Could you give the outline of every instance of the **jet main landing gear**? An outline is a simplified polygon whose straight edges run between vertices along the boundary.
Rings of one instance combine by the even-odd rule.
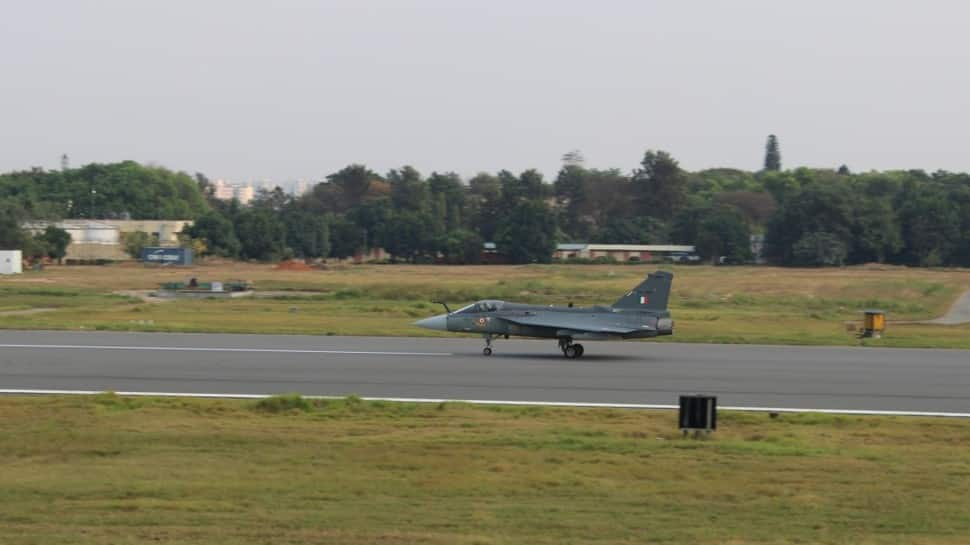
[[[567,337],[563,337],[559,339],[559,346],[566,358],[573,359],[582,357],[584,353],[583,345],[573,343],[571,338]]]

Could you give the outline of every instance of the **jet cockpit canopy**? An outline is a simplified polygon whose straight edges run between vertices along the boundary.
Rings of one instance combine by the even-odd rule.
[[[504,301],[494,300],[482,300],[463,307],[454,312],[455,314],[468,313],[476,313],[493,312],[501,309],[504,305]]]

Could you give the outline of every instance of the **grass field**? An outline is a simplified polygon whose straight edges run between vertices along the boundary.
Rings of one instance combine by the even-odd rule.
[[[356,400],[318,401],[290,398],[249,401],[122,398],[107,394],[94,397],[0,398],[0,542],[26,545],[107,543],[234,544],[257,543],[513,544],[742,543],[962,544],[970,542],[970,420],[869,417],[721,413],[720,428],[710,439],[681,439],[673,412],[396,404]]]
[[[412,327],[413,320],[440,312],[441,308],[428,302],[439,297],[455,306],[482,298],[496,298],[527,302],[583,305],[612,302],[656,267],[646,265],[454,267],[442,266],[339,266],[323,271],[280,271],[267,264],[208,264],[185,269],[156,269],[126,264],[101,267],[57,267],[0,279],[0,328],[210,332],[433,336],[443,334]],[[861,267],[834,269],[786,269],[766,267],[730,267],[684,266],[670,268],[676,273],[671,308],[677,324],[673,341],[702,342],[848,345],[860,343],[846,327],[846,321],[861,322],[861,309],[879,307],[888,311],[890,321],[927,319],[941,315],[961,293],[970,288],[970,271],[911,269],[896,267]],[[259,291],[275,293],[272,297],[223,301],[182,300],[162,303],[146,302],[129,292],[156,289],[161,281],[184,280],[194,276],[203,281],[238,278],[253,281]],[[864,343],[885,346],[970,348],[970,326],[941,326],[891,323],[887,338]]]

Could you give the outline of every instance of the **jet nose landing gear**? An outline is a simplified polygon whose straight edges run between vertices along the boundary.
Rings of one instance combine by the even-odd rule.
[[[574,344],[571,338],[567,337],[559,338],[559,346],[566,358],[573,359],[582,357],[584,353],[584,347],[580,344]]]
[[[484,338],[486,345],[483,350],[483,356],[491,356],[493,352],[491,347],[492,341],[492,336],[489,334],[485,334]]]

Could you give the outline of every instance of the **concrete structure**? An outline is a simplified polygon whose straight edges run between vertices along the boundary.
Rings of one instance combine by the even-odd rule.
[[[96,220],[103,224],[117,227],[121,235],[136,232],[144,232],[158,237],[160,246],[173,246],[178,244],[178,234],[187,226],[193,223],[189,220],[107,220]]]
[[[605,258],[620,261],[638,260],[643,261],[659,260],[674,254],[684,253],[691,254],[695,253],[695,245],[652,245],[566,243],[558,245],[553,257],[557,259],[579,258],[584,259],[590,259]]]
[[[31,233],[40,233],[50,225],[63,229],[71,235],[71,241],[66,250],[65,261],[86,261],[105,260],[120,261],[134,259],[124,251],[124,235],[140,231],[159,237],[159,246],[174,246],[178,244],[178,234],[192,221],[186,220],[66,220],[59,222],[29,222],[22,226]]]
[[[23,259],[21,250],[0,250],[0,275],[5,275],[18,274],[22,273],[22,263]]]
[[[71,237],[71,243],[67,246],[64,260],[69,261],[122,260],[130,258],[124,253],[121,241],[120,229],[116,226],[90,220],[67,220],[59,222],[30,222],[23,225],[24,229],[35,234],[40,233],[51,224],[68,232]]]

